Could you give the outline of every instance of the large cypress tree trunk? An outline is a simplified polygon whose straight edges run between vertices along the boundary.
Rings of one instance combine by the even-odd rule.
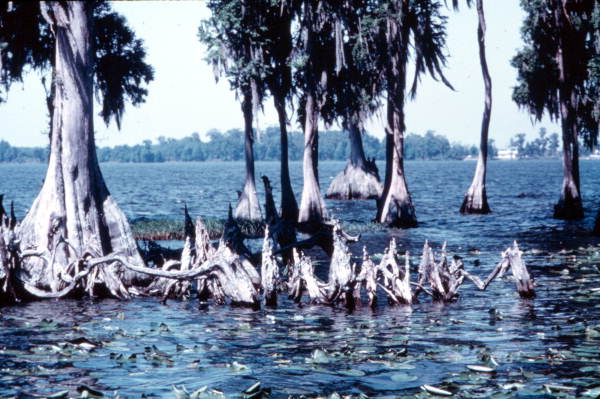
[[[477,0],[478,26],[478,40],[480,61],[485,89],[485,94],[484,109],[481,128],[480,149],[475,174],[472,182],[464,198],[460,211],[462,213],[470,213],[485,214],[491,211],[487,201],[486,184],[486,175],[488,148],[488,136],[492,104],[492,84],[490,75],[488,69],[485,51],[485,36],[486,26],[483,5],[483,0]]]
[[[378,199],[381,194],[382,189],[377,168],[374,160],[370,161],[366,159],[362,142],[361,125],[353,120],[349,125],[348,129],[350,148],[350,157],[344,171],[339,174],[335,177],[330,185],[326,194],[326,198],[343,200],[362,199]]]
[[[303,187],[298,222],[313,225],[320,224],[326,214],[325,206],[320,191],[320,186],[318,180],[318,116],[319,114],[317,102],[313,93],[309,92],[306,96],[304,130],[304,145],[303,168]]]
[[[55,89],[49,164],[43,187],[19,228],[19,234],[22,249],[33,248],[54,253],[52,263],[46,263],[37,258],[24,258],[23,269],[29,273],[29,282],[39,288],[58,291],[66,284],[59,274],[68,272],[68,267],[88,253],[95,257],[117,252],[133,265],[143,265],[127,220],[109,193],[99,168],[95,150],[93,120],[93,66],[92,4],[85,2],[51,2],[40,5],[46,9],[44,14],[55,34]],[[92,283],[103,280],[105,284],[116,275],[124,282],[131,281],[134,276],[111,266],[111,276],[103,270]]]
[[[242,109],[244,115],[245,131],[244,141],[245,155],[245,161],[246,173],[244,186],[239,199],[235,212],[235,217],[240,219],[253,220],[262,220],[260,205],[256,191],[253,146],[254,137],[253,130],[253,96],[251,90],[245,90],[243,94]]]
[[[289,171],[288,141],[287,124],[287,114],[285,106],[285,99],[283,95],[278,94],[274,96],[275,107],[277,111],[279,120],[280,130],[281,162],[280,160],[281,202],[281,217],[285,220],[291,222],[296,222],[298,219],[298,206],[292,189]]]
[[[406,182],[403,168],[404,136],[405,127],[404,118],[404,99],[406,83],[406,71],[409,29],[407,19],[409,6],[407,1],[401,1],[400,19],[393,17],[388,18],[386,36],[387,48],[390,53],[390,60],[386,71],[388,86],[386,139],[386,175],[382,195],[378,203],[376,221],[380,223],[386,223],[392,226],[405,228],[417,226],[416,214]]]
[[[584,214],[580,192],[578,148],[577,131],[572,103],[576,94],[572,93],[570,94],[560,95],[560,106],[563,147],[563,179],[560,198],[554,209],[554,217],[559,219],[578,220],[583,218]],[[568,89],[564,91],[573,91]]]
[[[577,62],[577,51],[572,50],[576,39],[569,21],[565,21],[566,10],[563,10],[563,2],[557,1],[554,8],[554,13],[556,24],[561,32],[558,36],[559,38],[557,60],[559,71],[559,95],[563,148],[563,180],[560,199],[554,208],[554,217],[561,219],[578,220],[583,218],[584,214],[580,192],[579,164],[578,153],[578,138],[575,105],[577,101],[577,95],[573,86],[574,73],[571,63]]]

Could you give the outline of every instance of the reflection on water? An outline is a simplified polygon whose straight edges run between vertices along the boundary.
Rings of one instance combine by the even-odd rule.
[[[273,397],[328,395],[335,391],[345,395],[365,394],[372,397],[423,396],[418,387],[424,384],[438,386],[464,397],[560,397],[597,396],[600,377],[600,295],[597,240],[585,233],[594,220],[596,191],[600,181],[600,163],[582,161],[582,183],[587,219],[574,224],[550,219],[561,181],[560,161],[535,161],[527,162],[491,162],[488,189],[493,215],[465,217],[458,214],[458,208],[472,175],[472,162],[408,162],[406,168],[420,224],[420,228],[367,234],[351,249],[357,254],[365,243],[372,254],[382,252],[391,235],[397,238],[400,250],[410,249],[414,266],[425,238],[430,240],[436,249],[447,239],[449,250],[463,255],[468,271],[483,277],[496,265],[500,252],[515,238],[526,251],[524,257],[536,280],[537,297],[530,301],[520,299],[511,281],[495,281],[484,293],[465,283],[458,301],[444,305],[424,300],[411,308],[391,307],[382,300],[376,310],[360,309],[351,314],[336,308],[309,305],[297,306],[282,298],[277,309],[250,310],[223,306],[199,307],[197,301],[160,303],[153,298],[129,301],[47,301],[5,308],[0,316],[0,395],[26,397],[30,394],[51,394],[68,388],[74,396],[83,385],[112,396],[115,390],[123,397],[175,397],[172,386],[184,386],[191,392],[203,386],[223,391],[227,396],[238,394],[258,380],[273,390]],[[227,202],[235,202],[235,192],[244,177],[240,163],[138,165],[102,164],[109,188],[130,219],[142,216],[179,217],[184,200],[195,216],[224,217]],[[17,212],[22,215],[38,190],[45,169],[40,165],[0,165],[0,190],[16,202]],[[374,214],[374,203],[328,201],[331,213],[347,221],[367,224]],[[344,165],[333,162],[321,164],[322,189]],[[257,172],[268,174],[277,189],[277,163],[258,163]],[[298,195],[301,182],[300,164],[293,163],[292,178]],[[467,365],[492,365],[496,371],[492,374],[469,371]]]

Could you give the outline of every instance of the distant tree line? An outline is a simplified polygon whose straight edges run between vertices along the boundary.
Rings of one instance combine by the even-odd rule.
[[[538,137],[530,141],[525,140],[525,133],[517,133],[510,141],[510,147],[516,149],[518,158],[534,158],[555,157],[559,156],[560,139],[558,133],[555,132],[548,135],[546,129],[542,127],[538,133]]]
[[[130,146],[126,145],[98,148],[98,157],[101,162],[154,162],[177,161],[204,161],[209,160],[240,161],[244,160],[243,131],[239,129],[234,129],[224,132],[214,130],[208,131],[208,141],[202,141],[198,132],[180,139],[159,137],[156,144],[147,139],[140,145]],[[426,160],[462,159],[470,155],[477,156],[477,147],[450,142],[445,136],[429,131],[425,135],[411,134],[407,135],[405,142],[406,159],[411,160],[421,159]],[[347,132],[336,130],[322,132],[319,144],[319,160],[347,160],[350,149]],[[270,127],[257,135],[254,145],[254,160],[265,161],[279,161],[281,154],[279,127]],[[366,156],[380,161],[385,159],[385,145],[382,140],[367,134],[362,137]],[[304,148],[304,138],[302,132],[292,130],[289,134],[289,159],[295,161],[302,160]]]
[[[38,147],[14,147],[4,140],[0,140],[0,162],[5,163],[17,163],[40,162],[46,162],[48,157],[48,151],[46,148]]]
[[[148,139],[137,145],[124,145],[97,148],[99,162],[156,162],[179,161],[204,161],[209,160],[240,161],[244,160],[243,131],[239,129],[233,129],[225,132],[214,130],[208,131],[208,141],[202,141],[198,132],[180,139],[159,137],[157,144]],[[476,157],[478,152],[477,147],[449,141],[445,136],[429,131],[422,135],[411,133],[405,137],[405,157],[409,160],[459,160],[469,156]],[[346,160],[351,150],[347,132],[336,130],[323,132],[319,145],[319,160]],[[47,161],[48,152],[46,148],[38,147],[14,147],[2,139],[0,143],[0,162],[22,163]],[[276,161],[280,159],[279,128],[270,126],[257,136],[254,149],[256,160],[267,161]],[[385,145],[382,140],[367,134],[363,138],[363,144],[366,155],[377,160],[385,160]],[[293,130],[289,135],[289,160],[300,161],[303,155],[303,133]],[[494,157],[497,152],[492,140],[490,140],[490,152]]]

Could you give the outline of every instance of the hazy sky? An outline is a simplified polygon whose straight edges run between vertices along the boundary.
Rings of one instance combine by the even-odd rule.
[[[147,102],[136,108],[128,106],[120,132],[113,122],[108,128],[97,116],[95,123],[98,145],[136,144],[146,139],[155,140],[158,136],[181,137],[197,132],[202,135],[212,128],[223,130],[244,127],[240,107],[226,80],[215,83],[211,68],[203,61],[204,51],[197,38],[198,23],[209,14],[203,1],[126,1],[112,3],[115,9],[125,15],[138,36],[145,40],[149,62],[155,68],[155,80],[150,84]],[[463,8],[458,14],[448,10],[448,51],[450,55],[446,75],[455,88],[455,92],[426,76],[422,80],[417,99],[406,104],[406,123],[408,132],[423,133],[430,129],[445,135],[452,141],[474,144],[478,143],[483,105],[483,85],[479,63],[476,35],[477,19],[474,9]],[[487,57],[493,84],[493,105],[490,134],[500,147],[506,146],[514,133],[525,132],[530,139],[536,136],[539,127],[546,126],[550,132],[559,131],[558,125],[547,120],[535,125],[527,112],[518,109],[510,98],[516,74],[509,61],[521,45],[520,31],[523,15],[517,0],[485,1],[487,21]],[[40,77],[37,73],[30,73],[22,84],[13,84],[6,104],[0,105],[0,138],[19,146],[42,146],[47,144],[47,137],[43,134],[47,126],[47,117]],[[277,124],[271,101],[266,101],[264,114],[259,116],[259,128]],[[373,135],[382,136],[384,131],[382,116],[376,117],[366,127]]]

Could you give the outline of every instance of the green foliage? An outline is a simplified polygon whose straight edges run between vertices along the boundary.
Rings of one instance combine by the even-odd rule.
[[[384,87],[384,69],[380,66],[381,59],[375,56],[381,43],[376,40],[378,32],[376,9],[370,0],[352,0],[338,3],[338,20],[334,22],[333,36],[335,48],[335,71],[329,79],[328,83],[330,95],[333,100],[333,111],[345,128],[350,129],[352,125],[362,127],[364,120],[377,109],[381,106],[381,98]]]
[[[522,35],[525,45],[512,60],[512,65],[518,70],[517,85],[513,91],[513,100],[522,107],[527,108],[539,121],[546,111],[552,119],[560,118],[560,89],[572,91],[573,95],[565,99],[575,111],[575,124],[579,133],[590,147],[596,145],[600,118],[600,3],[596,1],[584,1],[568,0],[564,2],[552,0],[522,0],[521,5],[526,14],[522,29]],[[565,64],[562,68],[563,83],[561,87],[561,67],[557,60],[560,53],[564,54]]]
[[[226,76],[233,90],[253,95],[254,107],[261,103],[264,96],[264,87],[262,83],[266,73],[266,66],[261,49],[264,44],[264,39],[260,32],[267,27],[263,23],[263,16],[260,6],[263,2],[254,2],[247,0],[210,0],[207,5],[211,12],[210,18],[201,22],[198,33],[199,40],[207,46],[207,52],[206,61],[213,65],[214,76],[217,80],[222,75]]]
[[[219,160],[224,161],[244,161],[243,145],[243,133],[239,128],[223,132],[212,130],[207,133],[208,142],[202,141],[198,133],[180,139],[159,137],[156,144],[147,139],[141,144],[132,146],[124,145],[97,148],[97,155],[100,162],[175,162]],[[451,159],[460,160],[470,155],[477,156],[478,151],[475,146],[469,146],[458,143],[450,143],[445,136],[429,131],[424,135],[408,134],[405,139],[405,159],[410,160],[434,160]],[[322,132],[319,150],[319,160],[347,161],[350,151],[349,142],[346,131],[331,130]],[[13,147],[3,139],[0,143],[0,162],[47,162],[47,148]],[[255,143],[255,159],[261,161],[278,161],[280,157],[279,128],[270,126],[262,132]],[[381,160],[385,160],[385,146],[382,140],[368,134],[363,134],[363,146],[367,157]],[[301,161],[303,156],[303,132],[293,130],[289,135],[289,160]],[[491,139],[490,152],[492,157],[496,150]]]
[[[461,160],[468,156],[477,156],[479,150],[474,146],[467,146],[456,143],[451,144],[445,136],[436,134],[432,131],[428,131],[422,136],[414,133],[408,134],[405,138],[405,145],[404,155],[406,160],[433,160],[450,159]]]
[[[224,132],[213,130],[207,133],[209,142],[201,141],[197,133],[181,139],[159,137],[157,145],[146,141],[143,145],[107,147],[98,148],[98,157],[101,162],[115,161],[120,162],[204,161],[212,160],[231,161],[244,161],[243,143],[243,132],[239,129],[234,129]],[[424,136],[413,134],[407,135],[405,142],[405,154],[407,160],[428,159],[463,159],[467,156],[477,156],[477,148],[456,143],[450,143],[446,137],[428,131]],[[326,131],[322,133],[319,148],[319,159],[345,161],[348,157],[350,150],[346,131]],[[276,161],[280,159],[279,128],[270,127],[261,133],[254,144],[255,159],[259,161]],[[382,140],[365,133],[363,137],[363,145],[367,157],[381,160],[385,159],[385,147]],[[289,159],[295,161],[301,161],[303,156],[303,133],[298,131],[291,131],[289,135]]]
[[[96,51],[95,78],[95,90],[102,103],[101,115],[107,126],[112,116],[120,129],[122,116],[124,112],[125,102],[129,101],[133,106],[144,102],[148,93],[143,83],[147,85],[154,78],[153,68],[145,62],[146,52],[141,39],[137,39],[133,31],[127,26],[125,18],[112,10],[107,3],[98,3],[94,11]]]
[[[144,85],[149,83],[153,78],[153,70],[145,61],[146,53],[141,39],[137,39],[122,16],[112,10],[109,3],[95,1],[93,14],[96,52],[94,85],[97,96],[102,105],[101,115],[107,124],[113,116],[119,128],[126,101],[136,105],[145,101],[147,91]],[[54,37],[47,22],[42,16],[39,2],[21,2],[11,2],[12,8],[0,5],[0,82],[3,90],[8,91],[12,82],[21,81],[28,67],[43,72],[50,70],[53,66],[54,44]],[[0,91],[0,102],[4,99]],[[52,89],[48,95],[52,95]]]
[[[12,147],[9,143],[4,140],[0,140],[0,163],[16,163],[39,162],[47,162],[48,157],[48,153],[47,149],[36,147]]]
[[[53,39],[50,31],[39,11],[39,2],[30,2],[20,1],[12,3],[11,8],[4,2],[0,7],[0,102],[5,101],[5,95],[12,83],[21,81],[27,66],[37,70],[44,70],[50,67],[53,51]]]
[[[516,149],[519,158],[535,158],[558,157],[560,144],[558,133],[547,134],[547,130],[543,127],[538,132],[539,137],[527,142],[525,133],[517,133],[510,141],[510,146]]]

